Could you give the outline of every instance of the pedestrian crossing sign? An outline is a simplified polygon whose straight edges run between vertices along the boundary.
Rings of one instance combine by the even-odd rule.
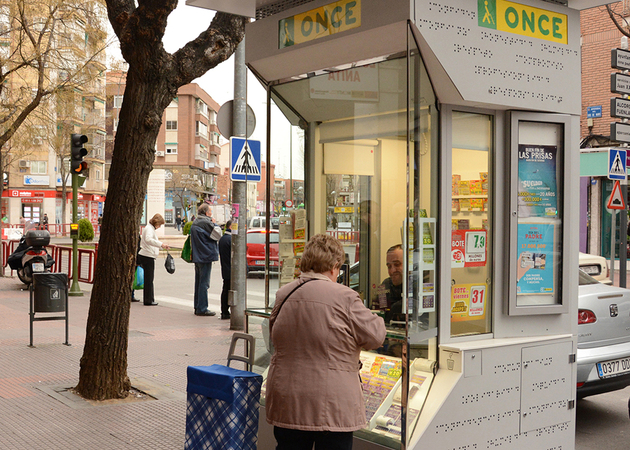
[[[608,179],[615,180],[626,180],[626,150],[618,148],[609,148],[609,170]]]
[[[231,163],[230,170],[230,179],[233,181],[249,181],[256,182],[261,181],[261,145],[260,141],[250,140],[245,138],[235,137],[230,137],[230,159]]]

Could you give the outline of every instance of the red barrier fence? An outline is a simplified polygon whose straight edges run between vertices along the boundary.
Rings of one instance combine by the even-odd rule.
[[[55,262],[51,269],[52,272],[58,272],[67,273],[70,281],[73,277],[72,266],[72,247],[53,245],[45,247]],[[91,284],[94,282],[94,271],[97,254],[97,246],[93,249],[78,248],[78,281]],[[2,242],[2,270],[4,275],[6,275],[8,257],[15,249],[20,241],[12,240]],[[14,271],[9,269],[11,277],[15,275]]]

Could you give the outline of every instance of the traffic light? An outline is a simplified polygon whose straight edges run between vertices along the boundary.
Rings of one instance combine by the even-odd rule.
[[[286,212],[286,205],[285,201],[282,201],[281,206],[281,208],[282,212]]]
[[[71,172],[79,174],[88,168],[87,162],[83,162],[83,157],[87,155],[87,151],[82,145],[88,142],[88,140],[87,136],[75,133],[71,135]]]

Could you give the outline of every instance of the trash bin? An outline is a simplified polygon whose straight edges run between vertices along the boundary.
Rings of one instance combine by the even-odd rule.
[[[34,300],[33,312],[61,312],[65,311],[68,292],[68,276],[64,273],[33,273],[33,302]]]
[[[261,375],[220,365],[189,367],[187,371],[187,403],[185,449],[190,450],[204,449],[229,450],[256,450],[258,437],[259,404],[262,381]]]

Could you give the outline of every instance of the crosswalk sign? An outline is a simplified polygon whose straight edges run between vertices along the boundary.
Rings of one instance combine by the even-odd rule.
[[[230,137],[230,179],[233,181],[248,181],[257,182],[261,180],[261,145],[260,141],[250,140],[245,138],[235,137]]]
[[[618,148],[609,148],[609,168],[608,179],[613,180],[626,180],[626,150]]]

